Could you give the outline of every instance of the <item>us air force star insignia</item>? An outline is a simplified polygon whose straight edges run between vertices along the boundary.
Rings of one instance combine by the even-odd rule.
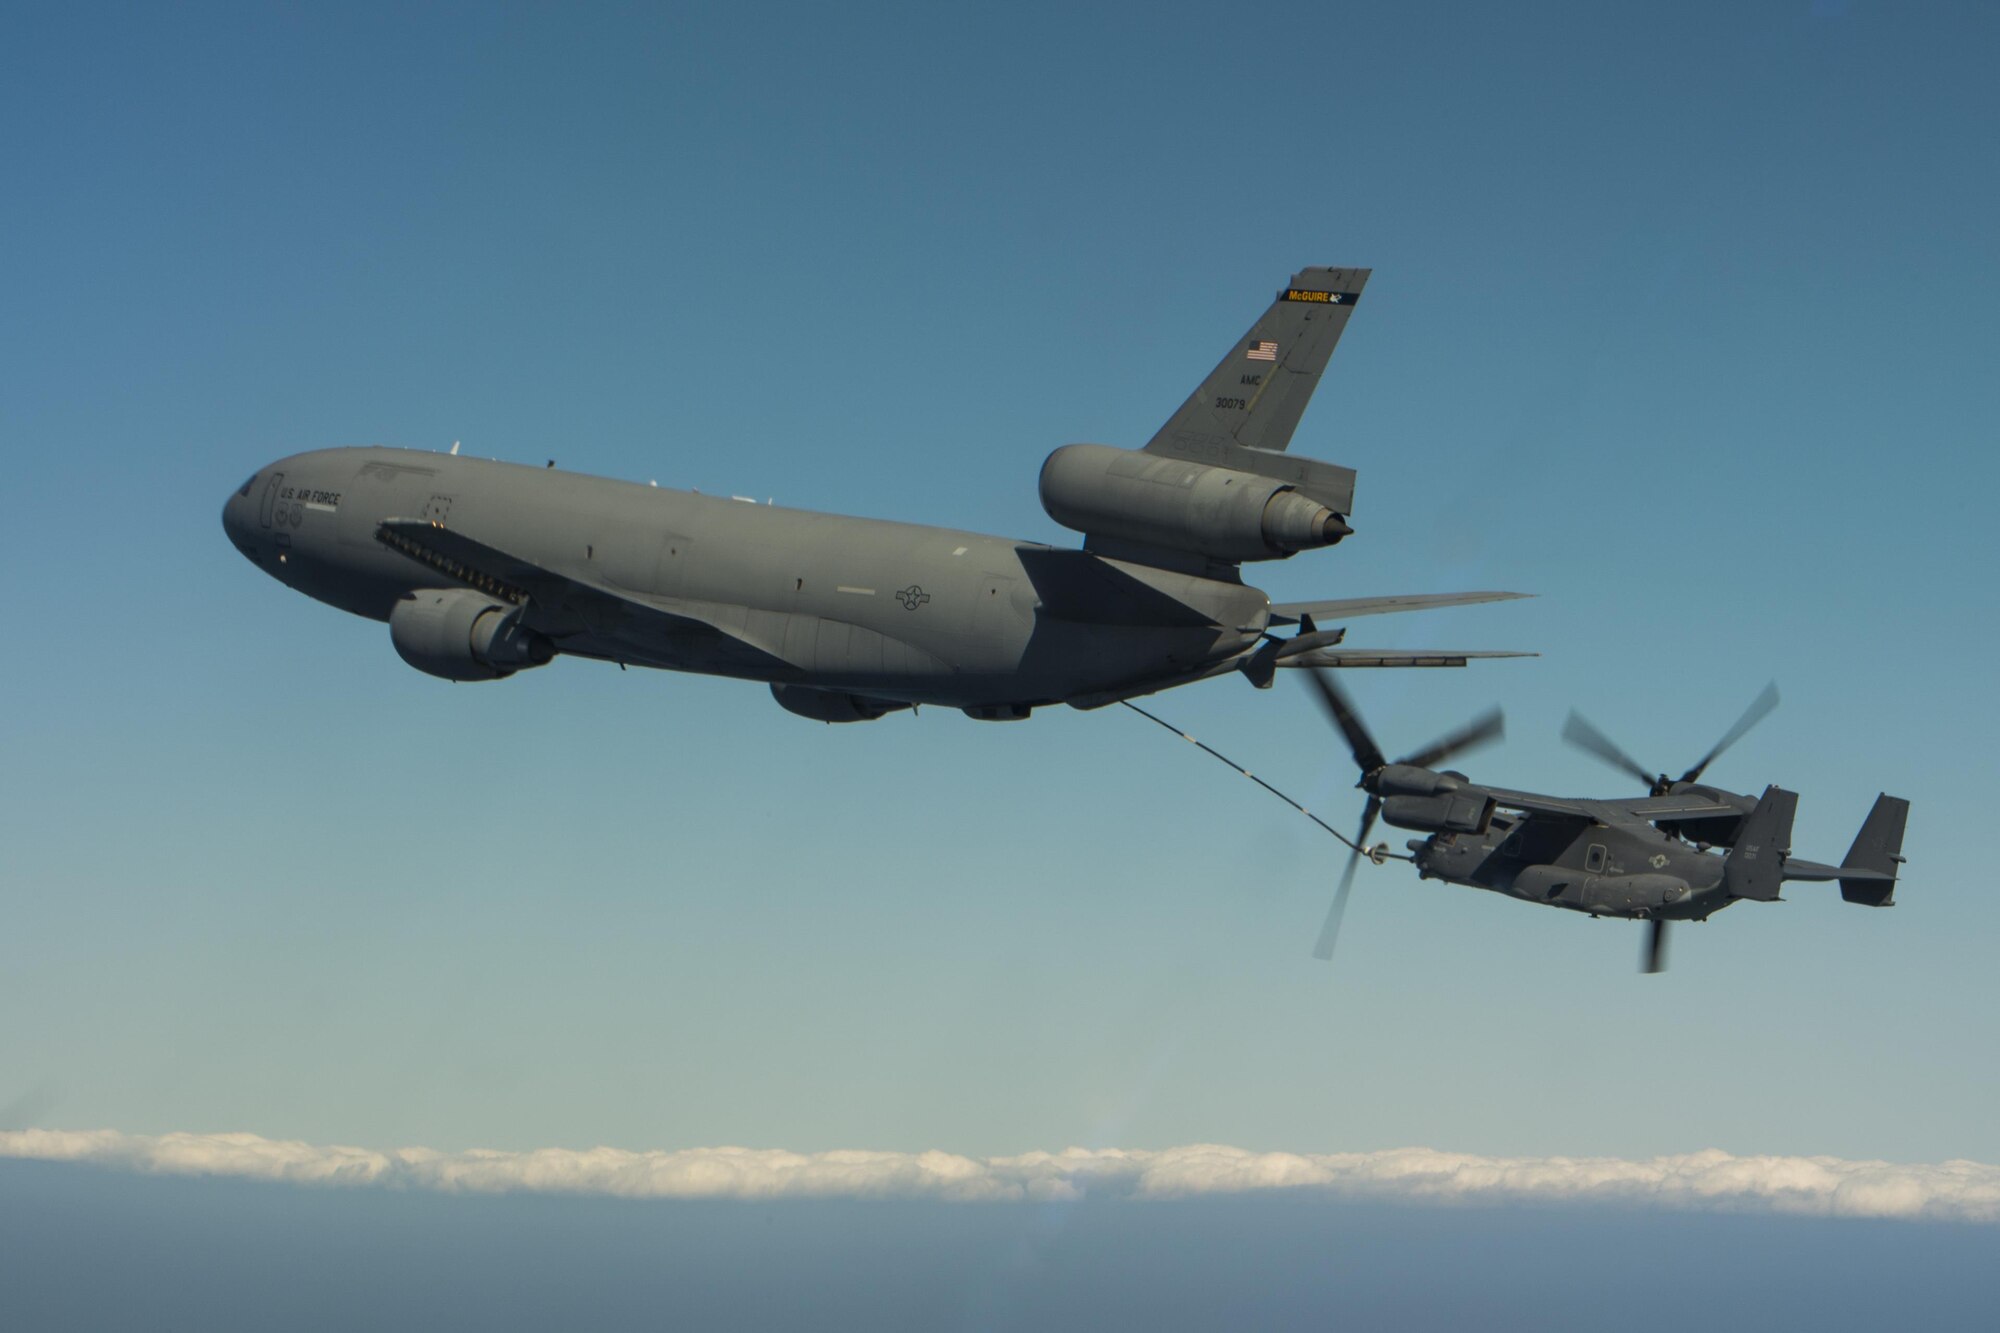
[[[914,584],[893,594],[906,610],[913,611],[931,600],[931,596],[918,585]]]
[[[1650,858],[1649,864],[1656,869],[1663,868],[1668,862],[1668,858],[1665,854],[1657,853]]]

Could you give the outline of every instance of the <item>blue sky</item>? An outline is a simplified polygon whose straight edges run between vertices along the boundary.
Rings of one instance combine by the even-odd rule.
[[[0,366],[13,646],[0,718],[0,1109],[47,1126],[251,1132],[366,1145],[1046,1149],[1216,1142],[1321,1153],[1423,1144],[1482,1153],[1645,1155],[1698,1150],[2000,1161],[1992,878],[1981,833],[1994,786],[1994,173],[1993,12],[1975,5],[1266,9],[1237,21],[1197,8],[738,8],[10,8],[0,43]],[[1869,914],[1812,885],[1678,932],[1666,976],[1636,976],[1639,931],[1366,871],[1332,969],[1308,958],[1342,850],[1265,796],[1128,713],[1050,711],[1016,727],[936,713],[831,729],[782,713],[759,686],[566,663],[492,687],[449,687],[404,668],[381,628],[293,596],[243,563],[218,530],[223,497],[277,454],[349,442],[444,449],[1066,543],[1034,499],[1040,460],[1063,442],[1143,443],[1293,269],[1314,262],[1377,270],[1293,448],[1360,470],[1354,539],[1256,574],[1278,598],[1509,586],[1539,600],[1356,624],[1354,643],[1539,649],[1539,660],[1353,682],[1386,749],[1410,748],[1497,700],[1511,737],[1466,767],[1509,785],[1612,794],[1619,780],[1555,740],[1573,703],[1651,765],[1684,768],[1772,677],[1786,703],[1710,776],[1800,790],[1799,852],[1836,860],[1878,789],[1915,801],[1900,907]],[[1345,825],[1353,772],[1302,691],[1223,680],[1162,697],[1160,710]]]

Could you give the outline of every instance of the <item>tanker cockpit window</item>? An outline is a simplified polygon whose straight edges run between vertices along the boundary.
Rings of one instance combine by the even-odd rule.
[[[244,498],[248,497],[255,482],[258,474],[253,474],[242,486],[237,493],[239,498]]]

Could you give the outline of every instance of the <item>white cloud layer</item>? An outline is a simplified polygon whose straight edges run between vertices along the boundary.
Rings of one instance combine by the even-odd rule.
[[[219,1176],[300,1184],[397,1186],[467,1193],[542,1192],[670,1199],[930,1199],[955,1201],[1072,1200],[1086,1196],[1161,1199],[1276,1191],[1446,1203],[1593,1202],[1834,1216],[2000,1222],[2000,1167],[1969,1161],[1905,1164],[1820,1157],[1735,1156],[1716,1150],[1650,1158],[1496,1158],[1418,1148],[1318,1156],[1200,1144],[1159,1150],[1078,1149],[982,1159],[948,1153],[845,1150],[811,1153],[729,1147],[637,1152],[609,1148],[444,1152],[422,1148],[379,1150],[268,1139],[248,1133],[131,1135],[117,1131],[0,1130],[0,1158],[92,1163],[158,1174]]]

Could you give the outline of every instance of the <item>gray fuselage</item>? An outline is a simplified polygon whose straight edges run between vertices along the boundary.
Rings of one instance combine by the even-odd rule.
[[[1734,901],[1724,887],[1724,860],[1646,824],[1583,824],[1529,814],[1497,815],[1484,833],[1442,833],[1408,843],[1420,875],[1505,894],[1527,901],[1600,916],[1700,920]]]
[[[527,605],[524,615],[564,653],[639,665],[757,679],[890,701],[984,708],[1082,700],[1096,702],[1211,674],[1255,646],[1268,620],[1270,600],[1260,591],[1235,582],[970,532],[824,514],[476,458],[383,448],[339,448],[298,454],[270,464],[226,502],[223,525],[239,550],[286,586],[357,615],[383,621],[416,589],[466,587],[467,579],[385,545],[379,529],[390,520],[418,521],[460,533],[568,581],[616,595],[596,604],[629,605],[630,614]]]

